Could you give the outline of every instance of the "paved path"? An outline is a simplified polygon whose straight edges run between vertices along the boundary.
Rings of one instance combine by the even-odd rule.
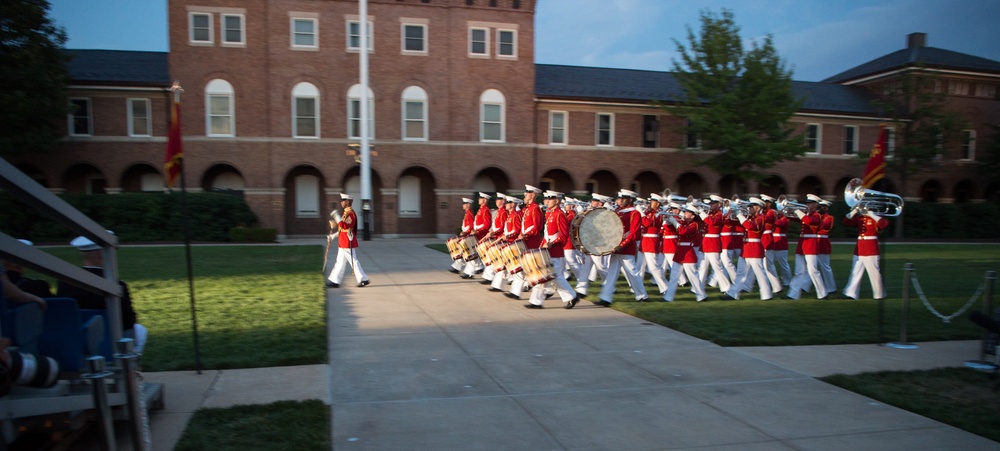
[[[166,409],[152,413],[152,433],[158,449],[172,449],[197,408],[266,403],[287,399],[325,399],[333,408],[333,443],[337,450],[552,449],[595,450],[620,449],[999,449],[998,443],[820,382],[813,377],[841,373],[957,366],[978,355],[977,342],[922,343],[918,350],[900,350],[873,345],[725,348],[585,301],[572,311],[563,310],[559,301],[548,301],[544,310],[533,310],[447,272],[448,257],[424,246],[426,238],[363,241],[359,256],[373,284],[360,289],[345,281],[344,288],[327,290],[330,364],[242,370],[148,373],[147,380],[166,383]],[[125,438],[119,449],[129,449]]]

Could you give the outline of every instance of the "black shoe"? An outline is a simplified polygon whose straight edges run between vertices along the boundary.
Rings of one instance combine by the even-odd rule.
[[[599,301],[594,301],[594,304],[600,306],[605,307],[609,307],[613,304],[612,303],[604,300],[597,300]]]
[[[519,300],[519,295],[516,295],[510,292],[506,292],[504,295],[509,298],[517,300]]]
[[[495,288],[491,286],[488,290],[488,291],[495,292],[499,292],[503,291],[503,290]]]
[[[460,277],[460,278],[465,279],[472,279],[473,277],[473,275],[467,274],[462,274]]]
[[[362,287],[366,286],[370,284],[370,281],[368,280],[364,280],[357,284],[357,287]]]
[[[326,285],[326,287],[331,288],[339,288],[340,285],[336,283],[331,282],[327,282]]]
[[[485,284],[491,284],[492,282],[492,281],[487,279],[483,279],[478,283]]]
[[[460,271],[454,268],[449,268],[449,271],[456,274],[460,273]]]
[[[546,293],[545,295],[545,299],[549,299],[556,293],[552,292],[554,293]]]
[[[649,300],[648,296],[644,297],[643,297],[636,300],[636,302],[645,302]]]
[[[572,309],[578,304],[580,300],[580,296],[576,296],[578,297],[575,297],[570,301],[566,304],[565,309]]]
[[[483,273],[484,269],[477,269],[479,270],[475,270],[475,274],[479,274]]]
[[[542,309],[545,308],[541,305],[537,305],[529,303],[524,305],[525,308],[534,309]]]
[[[720,301],[721,300],[736,300],[733,297],[725,293],[719,296]]]

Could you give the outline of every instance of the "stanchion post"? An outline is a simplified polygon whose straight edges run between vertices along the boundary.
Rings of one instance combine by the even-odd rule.
[[[997,369],[997,365],[986,360],[986,356],[991,352],[996,356],[997,348],[996,340],[991,340],[992,333],[988,330],[984,330],[981,341],[980,351],[978,360],[965,361],[965,365],[970,368],[993,371]],[[984,278],[983,300],[982,313],[991,318],[993,317],[992,306],[992,295],[993,289],[996,279],[996,271],[986,271]]]
[[[900,338],[898,342],[889,343],[888,346],[899,349],[917,349],[919,346],[907,342],[908,336],[907,330],[908,326],[910,287],[912,280],[912,276],[914,269],[913,263],[906,263],[904,266],[904,274],[902,290],[902,301],[900,327]]]
[[[134,341],[130,338],[123,338],[117,342],[117,352],[113,357],[120,361],[123,369],[127,399],[129,408],[129,416],[128,421],[132,445],[132,449],[136,451],[151,451],[151,444],[149,434],[148,414],[141,399],[142,394],[138,376],[138,355],[134,351]]]
[[[114,432],[110,407],[107,396],[107,386],[105,378],[113,375],[113,372],[105,370],[104,356],[93,356],[86,359],[90,373],[81,374],[82,378],[91,380],[93,390],[94,406],[97,414],[101,437],[102,449],[106,451],[117,451],[117,446]]]

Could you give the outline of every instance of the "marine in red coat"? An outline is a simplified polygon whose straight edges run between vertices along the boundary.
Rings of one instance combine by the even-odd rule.
[[[874,299],[880,299],[887,297],[880,272],[880,255],[877,235],[888,227],[889,221],[870,211],[865,211],[861,208],[855,206],[842,221],[843,225],[850,227],[857,227],[858,233],[858,239],[855,249],[851,275],[843,293],[847,298],[858,299],[860,295],[860,282],[866,272],[871,285]]]

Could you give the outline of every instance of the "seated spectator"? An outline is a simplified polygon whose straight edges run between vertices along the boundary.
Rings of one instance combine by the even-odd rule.
[[[40,297],[23,291],[9,279],[7,274],[4,269],[0,266],[0,287],[3,287],[0,291],[0,299],[3,299],[3,302],[9,301],[17,303],[24,303],[35,302],[44,310],[47,305],[44,299]]]
[[[120,306],[124,336],[135,339],[135,352],[141,353],[146,341],[147,336],[146,329],[141,325],[137,323],[137,316],[132,304],[132,300],[128,286],[125,282],[118,280],[122,289]],[[104,278],[104,270],[103,251],[101,247],[88,238],[81,236],[72,240],[70,244],[81,251],[83,259],[83,269]],[[76,299],[81,309],[105,309],[105,295],[85,290],[66,282],[60,281],[57,287],[57,297],[64,297]]]
[[[34,295],[41,298],[52,297],[52,292],[50,284],[44,280],[34,279],[23,277],[24,266],[5,260],[3,266],[10,281],[24,292]],[[21,242],[29,246],[34,245],[31,241],[20,239]]]

